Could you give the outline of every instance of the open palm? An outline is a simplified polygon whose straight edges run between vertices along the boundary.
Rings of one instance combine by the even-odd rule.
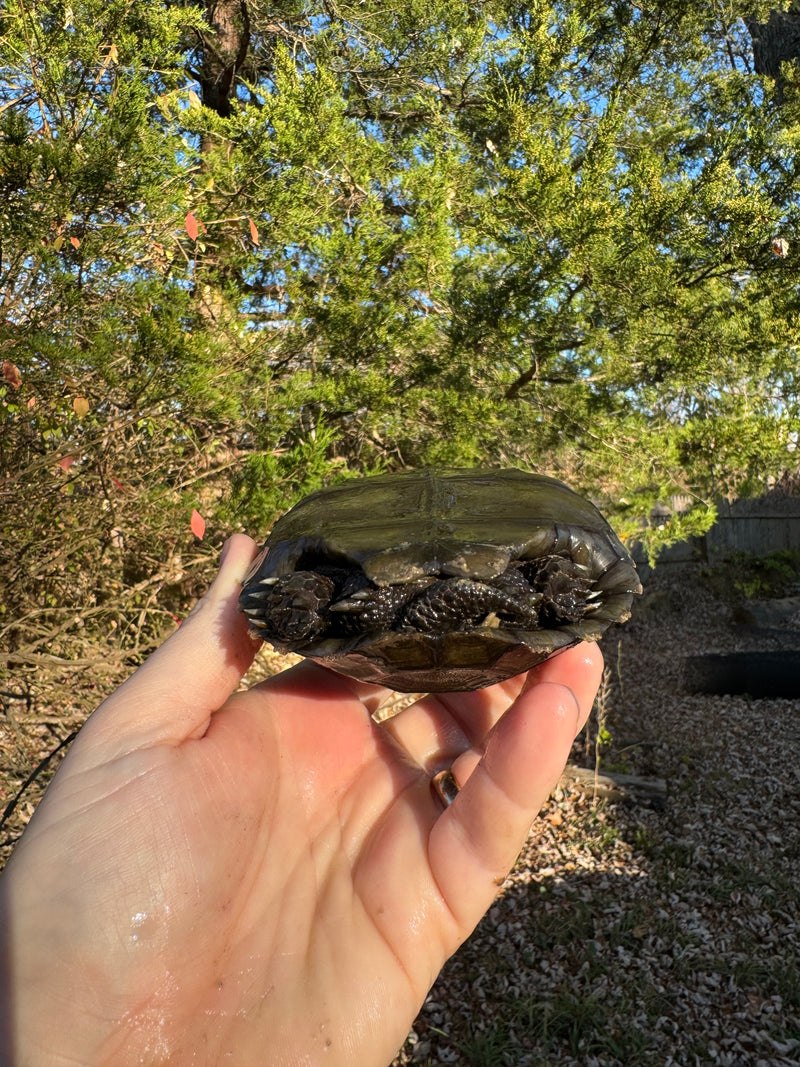
[[[241,577],[254,553],[252,540],[233,537],[216,583],[175,635],[91,716],[53,781],[0,881],[4,944],[5,1062],[23,1064],[157,1064],[273,1067],[312,1064],[378,1067],[392,1060],[440,967],[479,921],[513,862],[536,812],[563,768],[573,737],[587,717],[601,673],[601,656],[594,645],[572,649],[524,676],[476,693],[428,696],[381,726],[368,715],[387,694],[307,662],[245,692],[234,692],[256,649],[235,606]],[[451,765],[462,790],[447,810],[430,789],[430,775]]]

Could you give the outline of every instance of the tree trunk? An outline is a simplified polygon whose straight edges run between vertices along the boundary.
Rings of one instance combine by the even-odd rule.
[[[246,0],[205,0],[206,18],[212,31],[203,37],[200,69],[197,73],[200,86],[202,103],[224,119],[231,115],[231,101],[235,94],[236,76],[246,57],[250,42],[250,25]],[[224,295],[225,283],[230,273],[230,268],[226,261],[224,228],[217,228],[215,235],[216,248],[203,256],[198,255],[196,263],[196,292],[200,313],[205,321],[219,328],[231,326],[235,317]],[[215,146],[214,134],[206,133],[201,139],[201,156],[207,161]]]
[[[800,12],[794,4],[789,11],[771,10],[767,23],[760,23],[752,19],[744,19],[752,40],[754,65],[756,73],[768,76],[776,81],[775,101],[780,103],[783,97],[784,83],[781,74],[781,63],[800,59]]]
[[[245,0],[209,0],[206,6],[208,22],[214,32],[203,40],[203,56],[200,77],[203,104],[215,111],[222,117],[229,117],[231,109],[230,104],[235,85],[236,72],[242,66],[248,50],[250,37],[249,17]]]

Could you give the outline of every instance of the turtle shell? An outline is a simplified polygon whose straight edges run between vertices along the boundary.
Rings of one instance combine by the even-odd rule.
[[[522,672],[580,641],[598,639],[609,625],[628,619],[633,596],[642,590],[631,557],[595,505],[553,478],[512,469],[440,469],[391,474],[349,481],[309,494],[278,520],[244,580],[240,603],[252,631],[282,650],[300,653],[344,674],[403,692],[475,690]]]

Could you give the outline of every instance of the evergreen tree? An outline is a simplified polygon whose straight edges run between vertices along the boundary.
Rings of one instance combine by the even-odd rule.
[[[45,633],[69,624],[77,606],[113,604],[118,628],[142,641],[138,611],[153,598],[152,572],[176,586],[174,602],[160,593],[164,624],[186,590],[189,513],[196,507],[211,521],[212,544],[234,524],[258,534],[298,493],[348,473],[427,464],[514,464],[556,474],[607,506],[624,535],[657,503],[680,493],[693,506],[648,536],[653,545],[708,526],[718,494],[756,492],[795,461],[798,421],[795,352],[798,318],[798,93],[784,66],[780,102],[770,80],[753,72],[751,27],[767,23],[769,5],[733,3],[713,11],[696,0],[462,3],[454,0],[166,1],[132,6],[119,0],[8,0],[0,24],[0,228],[4,389],[0,443],[4,475],[3,530],[11,614],[36,604]]]

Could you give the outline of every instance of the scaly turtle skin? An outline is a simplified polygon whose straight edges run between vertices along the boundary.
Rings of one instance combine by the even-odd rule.
[[[627,620],[633,596],[642,590],[631,557],[595,506],[555,479],[511,469],[445,469],[394,474],[350,481],[310,494],[278,520],[243,583],[240,604],[252,632],[281,650],[297,652],[349,676],[406,692],[461,691],[481,688],[527,670],[581,640],[597,640],[610,624]]]

